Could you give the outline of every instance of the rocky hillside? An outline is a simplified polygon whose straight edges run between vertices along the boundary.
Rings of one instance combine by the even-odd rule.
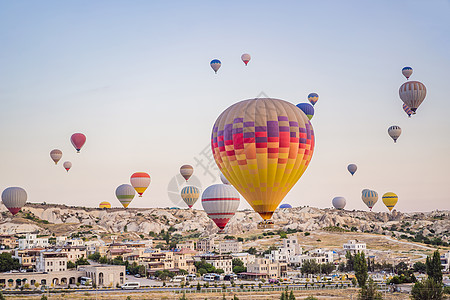
[[[205,236],[217,232],[217,228],[204,211],[199,210],[151,208],[147,209],[123,209],[115,208],[106,210],[93,208],[71,207],[63,205],[41,204],[28,204],[15,218],[3,207],[1,212],[0,225],[0,233],[7,234],[13,234],[29,232],[36,232],[44,234],[70,235],[73,231],[88,230],[95,234],[106,235],[126,232],[147,235],[151,232],[157,233],[173,226],[177,232],[184,235],[195,233]],[[448,243],[450,232],[450,211],[436,211],[425,213],[402,213],[394,210],[392,214],[363,211],[353,211],[326,209],[321,209],[310,207],[298,207],[289,209],[278,209],[274,215],[275,230],[279,229],[284,230],[292,229],[304,231],[312,231],[320,229],[357,231],[400,236],[414,236],[419,232],[425,237],[432,239],[437,237]],[[238,211],[226,228],[226,233],[233,235],[244,235],[258,232],[257,225],[261,220],[258,214],[250,210]]]

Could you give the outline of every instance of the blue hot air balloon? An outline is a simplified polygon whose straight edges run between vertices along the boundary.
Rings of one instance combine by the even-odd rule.
[[[311,120],[314,115],[314,108],[311,104],[307,103],[300,103],[296,105],[298,106],[297,107],[303,111],[305,113],[309,120]]]
[[[292,208],[292,206],[291,205],[286,203],[287,204],[282,204],[278,207],[281,208]]]
[[[310,101],[312,105],[315,105],[318,100],[319,96],[317,93],[310,93],[308,96],[308,100]]]
[[[221,61],[217,59],[213,59],[210,63],[211,68],[215,71],[216,74],[217,72],[221,66]]]

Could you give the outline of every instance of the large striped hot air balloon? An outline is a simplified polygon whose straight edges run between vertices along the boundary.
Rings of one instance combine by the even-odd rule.
[[[332,205],[337,209],[344,209],[344,208],[346,204],[346,199],[343,197],[334,197],[332,200]]]
[[[73,164],[69,161],[67,161],[63,163],[63,166],[67,172],[71,169],[72,165]]]
[[[188,206],[190,209],[193,206],[199,197],[200,195],[200,191],[197,187],[193,186],[185,186],[181,191],[181,196],[184,201]]]
[[[8,187],[3,191],[1,196],[3,203],[13,215],[16,215],[20,210],[26,203],[27,199],[27,195],[26,191],[22,188],[18,187]]]
[[[353,176],[357,170],[357,165],[355,164],[349,164],[347,168],[348,170],[351,174]]]
[[[385,205],[389,210],[389,211],[393,211],[392,210],[398,201],[398,197],[395,193],[391,192],[386,192],[382,197],[383,202]]]
[[[424,100],[426,96],[427,91],[425,86],[423,83],[416,81],[408,81],[401,85],[399,91],[399,95],[402,101],[415,113],[417,109]]]
[[[221,171],[230,182],[264,220],[270,219],[279,204],[305,171],[311,159],[314,148],[314,133],[311,123],[303,112],[291,103],[282,100],[267,98],[258,98],[239,102],[231,106],[220,115],[213,126],[211,142],[214,158]]]
[[[220,229],[222,232],[226,225],[229,221],[234,215],[239,206],[240,200],[240,196],[234,187],[230,185],[220,184],[215,184],[210,186],[203,192],[202,197],[202,205],[205,211],[208,215]]]
[[[313,118],[314,114],[314,108],[311,104],[307,103],[300,103],[296,105],[296,106],[303,111],[310,121]]]
[[[377,192],[368,189],[364,189],[362,192],[362,199],[363,201],[370,209],[371,210],[378,200],[378,196]]]
[[[396,125],[395,125],[388,127],[388,133],[390,137],[394,140],[394,142],[395,144],[397,140],[401,134],[402,131],[400,127]]]
[[[130,178],[130,180],[131,184],[136,191],[139,195],[139,197],[142,197],[142,195],[148,187],[151,181],[150,175],[144,172],[135,172]]]
[[[407,81],[412,74],[413,72],[413,69],[412,68],[407,66],[408,67],[404,67],[402,70],[402,74],[406,77]]]
[[[308,95],[308,99],[313,106],[316,104],[319,98],[319,95],[316,93],[311,93]]]
[[[62,157],[62,151],[58,149],[55,149],[51,151],[50,154],[51,159],[55,162],[55,166]]]
[[[409,117],[411,117],[412,114],[416,114],[405,104],[402,105],[403,109],[408,116]]]
[[[244,53],[246,54],[242,54],[241,59],[241,60],[245,63],[246,67],[251,58],[250,54]]]
[[[193,175],[194,169],[191,165],[184,165],[180,167],[180,173],[185,180],[188,181],[191,176]]]
[[[104,201],[99,204],[99,208],[111,208],[111,204],[109,202],[105,201]]]
[[[210,63],[211,68],[215,71],[216,74],[217,72],[221,66],[221,61],[217,59],[213,59]]]
[[[123,184],[119,186],[118,186],[115,192],[117,198],[123,206],[125,208],[127,208],[133,199],[135,195],[135,190],[131,185],[127,184]]]
[[[86,137],[84,134],[80,133],[76,133],[71,136],[71,142],[73,146],[74,146],[77,151],[78,154],[85,143],[86,141]]]

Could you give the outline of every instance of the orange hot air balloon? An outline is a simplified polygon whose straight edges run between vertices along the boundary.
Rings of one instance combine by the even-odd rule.
[[[192,175],[194,171],[194,168],[190,165],[184,165],[180,167],[180,173],[187,182]]]
[[[148,187],[151,181],[150,175],[144,172],[136,172],[131,176],[130,180],[131,184],[136,191],[139,195],[139,197],[142,197],[142,195]]]
[[[266,220],[270,219],[279,204],[305,171],[310,162],[314,149],[314,132],[310,121],[304,113],[294,105],[283,100],[267,98],[258,98],[239,102],[231,106],[220,115],[213,126],[211,143],[215,161],[224,175],[262,218]]]

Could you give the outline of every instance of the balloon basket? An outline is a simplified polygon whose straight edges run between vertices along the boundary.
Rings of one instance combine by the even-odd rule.
[[[263,221],[258,223],[257,228],[260,229],[270,229],[274,228],[274,224],[273,220],[265,220]]]

